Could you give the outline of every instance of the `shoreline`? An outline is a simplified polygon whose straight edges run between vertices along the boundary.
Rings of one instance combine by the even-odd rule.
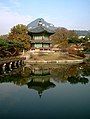
[[[75,60],[67,60],[63,59],[65,60],[47,60],[49,61],[45,60],[29,60],[24,62],[31,64],[34,64],[39,63],[37,64],[41,63],[45,64],[49,63],[47,64],[52,63],[61,64],[65,64],[78,63],[83,63],[84,61],[84,59],[80,59],[79,61],[79,59]]]

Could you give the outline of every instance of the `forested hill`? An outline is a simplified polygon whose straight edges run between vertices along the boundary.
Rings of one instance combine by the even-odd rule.
[[[83,36],[90,35],[90,30],[74,30],[79,36]]]

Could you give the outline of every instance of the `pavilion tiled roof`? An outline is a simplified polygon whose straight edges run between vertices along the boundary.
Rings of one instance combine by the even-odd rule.
[[[38,27],[31,29],[30,30],[31,33],[40,33],[45,31],[49,33],[52,33],[53,35],[54,31],[55,30],[52,30],[43,26],[38,26]]]
[[[46,22],[44,19],[40,18],[38,19],[37,19],[29,24],[27,26],[30,33],[40,33],[45,31],[49,33],[53,33],[51,34],[55,33],[56,26],[55,28],[54,25]]]

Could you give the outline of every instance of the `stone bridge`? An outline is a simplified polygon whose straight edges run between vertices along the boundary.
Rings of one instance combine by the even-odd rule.
[[[2,73],[6,72],[7,69],[12,70],[14,68],[16,68],[22,65],[24,65],[24,60],[27,58],[23,57],[11,57],[9,58],[4,58],[2,59],[1,57],[0,62],[0,73],[4,72]]]

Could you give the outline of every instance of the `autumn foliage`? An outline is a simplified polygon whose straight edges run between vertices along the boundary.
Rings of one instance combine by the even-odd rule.
[[[9,34],[8,39],[11,40],[17,41],[22,43],[23,44],[23,48],[27,50],[30,49],[30,36],[28,35],[28,31],[26,26],[22,24],[19,24],[17,25],[12,28],[10,33]]]
[[[78,38],[77,34],[73,31],[72,30],[68,30],[65,28],[58,28],[55,33],[55,35],[54,33],[51,37],[51,39],[53,43],[53,45],[58,44],[58,45],[61,49],[62,46],[62,48],[66,48],[67,47],[69,42],[75,42],[76,38],[77,40]]]

